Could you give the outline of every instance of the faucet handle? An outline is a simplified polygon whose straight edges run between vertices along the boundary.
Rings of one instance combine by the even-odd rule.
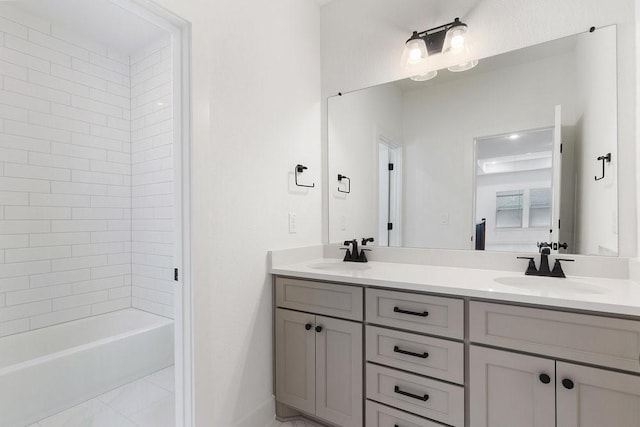
[[[554,264],[553,268],[551,272],[551,277],[554,277],[565,278],[566,276],[563,270],[562,271],[561,261],[569,262],[573,262],[576,260],[568,259],[556,258]]]
[[[369,242],[373,243],[374,242],[374,238],[372,237],[368,237],[370,238],[362,238],[361,245],[364,246]]]
[[[517,259],[525,259],[529,260],[528,266],[525,275],[537,275],[538,271],[536,267],[534,257],[532,257],[518,256]]]

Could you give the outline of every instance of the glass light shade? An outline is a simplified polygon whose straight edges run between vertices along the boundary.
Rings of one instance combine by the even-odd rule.
[[[468,28],[465,24],[459,23],[453,25],[447,32],[444,41],[442,51],[443,54],[451,54],[470,53],[470,40]]]
[[[473,68],[478,65],[478,60],[473,60],[471,61],[465,62],[454,66],[448,67],[448,70],[452,72],[461,72],[466,71]]]
[[[413,81],[421,82],[430,80],[434,78],[438,75],[438,70],[433,70],[435,71],[431,71],[424,73],[412,76],[409,78]]]
[[[402,57],[402,63],[404,66],[413,65],[417,64],[423,61],[428,55],[426,44],[424,40],[420,38],[410,38],[405,44],[405,45]]]

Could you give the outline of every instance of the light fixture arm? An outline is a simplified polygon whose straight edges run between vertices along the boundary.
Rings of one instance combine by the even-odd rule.
[[[413,34],[419,37],[423,38],[428,35],[431,35],[438,32],[442,31],[446,31],[455,26],[462,25],[467,26],[460,21],[457,16],[452,22],[435,27],[420,32],[414,31]]]
[[[421,39],[423,40],[427,48],[429,55],[437,54],[442,52],[444,42],[447,32],[452,28],[458,26],[467,26],[456,17],[452,22],[422,31],[414,31],[411,37],[406,41],[408,42],[412,40]]]

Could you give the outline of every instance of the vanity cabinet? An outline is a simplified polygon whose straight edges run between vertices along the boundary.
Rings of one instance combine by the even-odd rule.
[[[357,298],[351,301],[349,296],[360,292],[360,314],[362,301],[362,289],[345,286],[277,278],[276,283],[277,304],[284,306],[276,308],[275,321],[275,350],[276,364],[275,369],[276,397],[277,401],[290,407],[336,425],[346,427],[363,427],[363,323],[316,314],[329,311],[333,314],[338,310],[352,317],[354,306],[357,315]],[[298,309],[302,303],[310,313],[289,309],[291,298]]]
[[[640,377],[638,376],[589,367],[544,358],[485,348],[472,345],[470,351],[470,419],[472,427],[556,427],[600,427],[604,426],[635,427],[640,426]]]
[[[470,345],[469,358],[470,421],[472,427],[497,427],[517,425],[521,427],[595,427],[605,426],[636,427],[640,426],[640,376],[636,373],[640,368],[640,321],[614,318],[586,314],[472,301],[470,305]],[[475,344],[499,346],[505,349],[484,348]],[[519,354],[509,350],[531,352],[540,356]],[[629,373],[616,372],[606,368],[633,371]],[[596,364],[602,367],[583,366],[578,363]]]
[[[465,418],[464,389],[464,344],[451,338],[464,339],[464,301],[460,299],[368,288],[365,290],[366,334],[366,366],[367,426],[434,425],[429,419],[455,427],[463,427]],[[402,418],[402,411],[409,412],[414,416]]]
[[[506,302],[378,288],[374,286],[331,283],[277,276],[275,280],[275,399],[282,407],[280,416],[308,415],[328,426],[343,427],[422,427],[440,426],[461,427],[640,427],[640,320],[636,318],[550,308]]]

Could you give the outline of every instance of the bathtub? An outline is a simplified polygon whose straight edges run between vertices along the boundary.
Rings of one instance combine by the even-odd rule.
[[[20,427],[30,424],[132,381],[173,364],[174,356],[173,320],[134,309],[123,310],[0,338],[0,427]]]

